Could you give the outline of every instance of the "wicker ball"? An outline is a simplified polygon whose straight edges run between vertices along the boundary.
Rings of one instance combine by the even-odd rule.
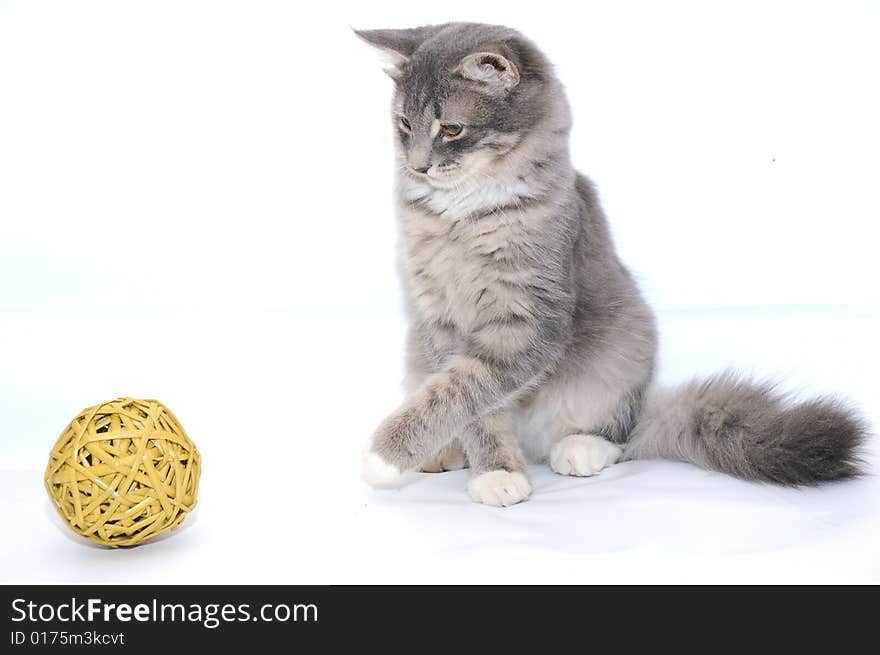
[[[200,454],[172,412],[158,401],[120,398],[84,410],[77,415],[62,433],[52,450],[45,476],[46,488],[61,517],[76,532],[97,543],[113,547],[138,545],[180,524],[196,504],[200,467]]]

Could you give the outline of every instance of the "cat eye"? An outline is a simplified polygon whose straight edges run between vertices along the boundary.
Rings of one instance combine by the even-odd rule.
[[[408,132],[411,131],[411,125],[407,118],[402,116],[400,118],[400,125],[404,130]]]
[[[458,136],[462,133],[463,129],[463,125],[456,123],[449,123],[441,125],[441,131],[444,137],[453,138]]]

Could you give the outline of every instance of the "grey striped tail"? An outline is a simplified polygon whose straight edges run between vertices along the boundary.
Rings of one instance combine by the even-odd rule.
[[[866,424],[859,414],[837,398],[825,397],[800,402],[776,390],[773,384],[754,382],[731,371],[703,380],[697,380],[675,389],[654,391],[648,397],[642,414],[625,449],[625,459],[663,458],[679,460],[749,480],[789,485],[806,485],[855,477],[860,473],[859,451],[867,436]]]

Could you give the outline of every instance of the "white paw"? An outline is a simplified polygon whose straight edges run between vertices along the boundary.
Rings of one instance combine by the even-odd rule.
[[[531,492],[531,485],[526,476],[521,473],[500,470],[483,473],[472,477],[468,485],[468,491],[473,501],[495,506],[508,506],[518,503],[527,499]]]
[[[388,463],[377,454],[371,451],[364,451],[362,459],[362,475],[364,480],[370,485],[374,487],[385,488],[392,488],[402,486],[405,481],[404,473],[395,466]]]
[[[550,466],[553,471],[563,475],[578,476],[591,476],[597,474],[604,468],[618,461],[622,453],[621,448],[598,436],[581,434],[567,436],[554,445],[550,453]]]

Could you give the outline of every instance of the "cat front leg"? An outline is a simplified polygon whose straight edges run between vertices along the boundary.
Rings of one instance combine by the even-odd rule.
[[[540,373],[536,372],[535,359],[526,358],[504,365],[469,356],[455,356],[445,369],[429,376],[418,390],[412,394],[402,406],[383,421],[372,437],[363,461],[365,479],[375,486],[395,486],[395,482],[404,472],[414,470],[453,439],[467,430],[475,421],[504,407],[526,389]]]
[[[488,398],[499,394],[503,383],[496,372],[475,358],[457,357],[446,368],[427,377],[419,388],[411,394],[403,405],[384,420],[373,434],[363,460],[365,480],[374,486],[395,486],[395,480],[407,471],[415,469],[444,447],[476,418],[477,414]]]
[[[509,292],[504,301],[495,296],[466,337],[464,353],[450,356],[441,369],[430,374],[398,410],[385,419],[373,435],[364,458],[364,478],[375,486],[393,486],[394,478],[414,469],[478,421],[509,407],[524,393],[538,385],[559,360],[563,351],[563,336],[569,328],[571,318],[564,293],[550,294],[546,298],[513,297]],[[488,291],[482,298],[491,297]]]
[[[468,485],[468,491],[472,501],[494,506],[504,507],[516,504],[525,500],[530,496],[532,489],[525,460],[512,430],[510,417],[505,410],[476,421],[463,435],[462,443],[472,467],[473,473]]]

